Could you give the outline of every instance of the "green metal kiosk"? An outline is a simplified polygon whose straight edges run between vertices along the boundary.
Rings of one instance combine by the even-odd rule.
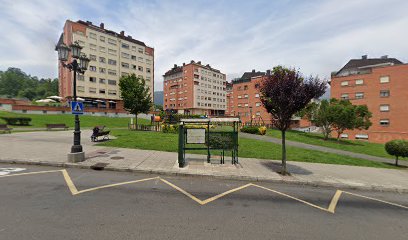
[[[238,164],[238,135],[240,120],[239,118],[207,118],[205,119],[181,119],[179,123],[178,161],[179,167],[183,168],[186,164],[186,150],[197,150],[206,151],[207,155],[207,162],[210,163],[212,154],[221,156],[221,164],[225,164],[225,154],[231,152],[231,164]]]

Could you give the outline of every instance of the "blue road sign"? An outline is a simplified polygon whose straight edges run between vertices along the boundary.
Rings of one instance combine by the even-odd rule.
[[[72,101],[71,104],[71,108],[72,114],[83,114],[84,110],[84,107],[82,102],[80,102]]]

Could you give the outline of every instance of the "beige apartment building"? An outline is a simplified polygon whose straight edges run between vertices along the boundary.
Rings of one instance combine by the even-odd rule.
[[[226,75],[222,73],[218,70],[211,67],[209,64],[205,65],[201,64],[201,61],[192,61],[188,64],[183,63],[182,67],[175,64],[173,68],[168,71],[163,75],[164,79],[163,93],[164,95],[164,110],[171,110],[183,114],[189,114],[218,115],[224,115],[227,107],[226,98]]]
[[[77,96],[84,99],[85,107],[120,109],[123,108],[118,85],[120,77],[130,74],[134,74],[146,80],[146,86],[149,87],[153,102],[154,84],[154,48],[148,47],[145,43],[135,39],[128,35],[123,31],[119,33],[105,29],[103,22],[98,26],[93,25],[92,22],[79,21],[75,22],[67,20],[58,43],[63,43],[69,45],[76,41],[83,47],[82,51],[91,59],[88,70],[83,74],[77,74]],[[62,98],[69,99],[73,94],[73,74],[59,63],[59,93]],[[70,58],[68,62],[73,61]]]

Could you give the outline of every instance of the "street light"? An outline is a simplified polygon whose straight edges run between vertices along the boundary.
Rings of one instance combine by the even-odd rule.
[[[57,45],[55,49],[58,51],[58,57],[63,67],[68,68],[69,70],[74,72],[73,95],[74,101],[77,101],[76,86],[76,81],[77,73],[84,74],[88,67],[90,60],[84,53],[81,54],[82,47],[76,42],[68,46],[63,43]],[[71,154],[68,155],[68,160],[74,162],[83,161],[85,157],[81,143],[81,139],[80,122],[78,114],[75,114],[75,125],[73,145],[71,148]],[[66,63],[68,61],[69,53],[71,51],[72,62]]]

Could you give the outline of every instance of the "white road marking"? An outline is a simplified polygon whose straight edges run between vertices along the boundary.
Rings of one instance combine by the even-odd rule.
[[[7,175],[11,173],[19,172],[27,170],[24,168],[0,168],[0,176]]]

